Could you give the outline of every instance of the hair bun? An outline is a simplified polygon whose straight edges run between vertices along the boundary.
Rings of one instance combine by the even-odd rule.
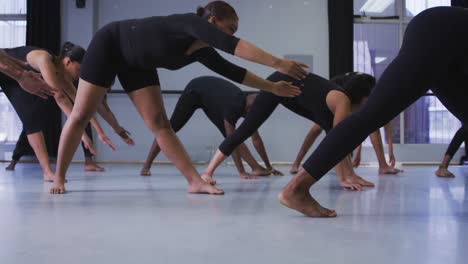
[[[64,43],[62,47],[62,50],[67,51],[72,50],[75,45],[72,43],[68,41],[64,42]]]
[[[204,16],[205,12],[206,11],[204,7],[199,6],[196,11],[197,16],[202,17]]]

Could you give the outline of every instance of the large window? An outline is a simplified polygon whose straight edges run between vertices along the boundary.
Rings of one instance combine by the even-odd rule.
[[[406,26],[414,16],[428,8],[438,6],[450,6],[451,0],[354,0],[354,12],[355,16],[354,33],[354,70],[368,73],[373,75],[378,79],[389,64],[398,53]],[[444,106],[433,96],[425,96],[420,99],[399,116],[392,121],[394,142],[412,144],[448,143],[460,126],[460,122],[448,112]]]
[[[7,48],[25,45],[26,37],[26,0],[0,0],[0,48]],[[13,142],[17,140],[22,129],[22,125],[16,113],[8,100],[3,93],[0,93],[0,142]]]

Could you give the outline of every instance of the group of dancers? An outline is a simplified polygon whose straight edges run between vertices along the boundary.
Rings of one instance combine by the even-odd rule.
[[[215,171],[219,164],[231,154],[241,179],[251,179],[259,176],[283,174],[272,166],[258,129],[268,119],[279,104],[314,123],[306,137],[291,170],[294,175],[278,196],[279,202],[309,217],[336,217],[336,212],[320,205],[310,194],[310,188],[335,166],[341,187],[358,190],[375,185],[355,174],[353,167],[360,164],[360,144],[370,135],[379,165],[379,174],[395,174],[401,172],[395,165],[390,121],[430,89],[445,106],[466,126],[468,122],[468,108],[464,102],[467,94],[464,87],[468,80],[468,10],[452,7],[431,8],[414,17],[408,25],[399,54],[386,69],[378,81],[368,74],[355,72],[345,73],[328,80],[307,71],[308,66],[300,62],[279,58],[234,35],[238,28],[239,18],[233,7],[223,1],[214,1],[192,13],[168,15],[112,22],[97,31],[86,51],[82,47],[66,42],[58,56],[36,46],[0,50],[0,85],[22,121],[24,133],[38,159],[44,174],[44,180],[53,182],[52,194],[65,194],[66,175],[73,156],[81,140],[88,160],[86,170],[103,170],[91,161],[96,152],[89,131],[89,124],[95,129],[100,141],[112,148],[116,148],[93,116],[97,111],[128,146],[134,144],[129,132],[122,127],[106,103],[105,96],[117,77],[146,125],[154,135],[155,139],[140,174],[149,177],[152,163],[161,150],[187,179],[189,193],[225,194],[223,190],[216,187]],[[202,174],[198,173],[175,133],[182,128],[199,107],[225,138]],[[191,80],[183,92],[170,119],[167,118],[156,68],[176,70],[197,61],[228,80],[211,76],[204,76]],[[61,133],[55,174],[51,169],[42,129],[44,99],[51,95],[68,118]],[[270,67],[275,70],[268,78],[264,79],[247,70],[224,59],[215,49],[223,51],[244,59]],[[442,177],[453,177],[447,166],[460,145],[467,137],[467,131],[462,127],[447,151],[442,164],[436,174]],[[315,151],[300,165],[308,150],[323,129],[327,134]],[[243,142],[250,137],[265,166],[260,165]],[[379,130],[385,126],[390,161],[385,158],[382,139]],[[248,95],[232,82],[262,90]],[[250,173],[244,169],[243,160],[251,167]],[[349,154],[356,149],[353,162]],[[79,79],[77,88],[73,83]]]

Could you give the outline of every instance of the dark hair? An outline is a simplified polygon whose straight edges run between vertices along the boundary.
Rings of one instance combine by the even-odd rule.
[[[60,53],[59,58],[62,59],[66,57],[70,58],[72,61],[76,62],[81,63],[86,52],[85,49],[80,46],[67,41],[62,46]]]
[[[196,14],[200,17],[204,19],[208,19],[212,16],[214,16],[218,19],[222,20],[235,17],[233,18],[239,19],[235,10],[231,5],[224,1],[213,1],[209,3],[204,7],[198,7],[197,10]]]
[[[356,104],[360,102],[364,97],[368,97],[370,95],[371,91],[375,85],[376,81],[374,77],[368,74],[355,72],[357,73],[350,73],[333,78],[332,81],[340,85],[345,91],[350,98],[352,104]]]

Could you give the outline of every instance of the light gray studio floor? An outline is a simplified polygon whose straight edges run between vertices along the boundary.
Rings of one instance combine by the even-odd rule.
[[[137,177],[140,167],[127,165],[106,165],[106,173],[84,173],[80,165],[72,165],[67,195],[55,196],[48,193],[50,184],[41,182],[41,174],[36,164],[19,164],[15,172],[0,171],[0,264],[28,263],[80,263],[136,263],[205,263],[279,263],[284,264],[307,263],[426,263],[468,263],[468,167],[452,167],[458,178],[452,179],[439,179],[434,176],[435,167],[405,167],[405,172],[398,176],[376,176],[376,168],[361,168],[357,171],[366,178],[375,182],[377,187],[360,192],[345,191],[339,188],[334,174],[329,174],[312,189],[312,194],[324,205],[336,209],[339,215],[334,219],[310,219],[281,206],[275,197],[291,176],[264,178],[252,181],[238,180],[233,167],[222,167],[217,174],[220,185],[226,192],[225,196],[194,195],[185,193],[186,183],[173,166],[160,166],[153,170],[153,177]],[[288,167],[278,167],[286,173]]]

